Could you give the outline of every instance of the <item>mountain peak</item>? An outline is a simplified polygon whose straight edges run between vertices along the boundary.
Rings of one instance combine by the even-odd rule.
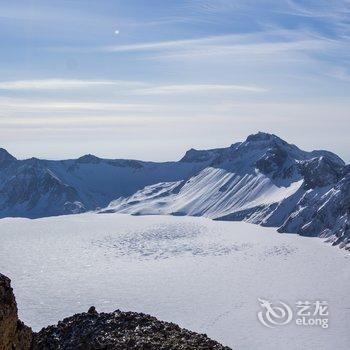
[[[82,163],[92,163],[96,164],[100,162],[101,160],[101,159],[94,155],[90,154],[87,154],[77,159],[77,162]]]
[[[8,163],[12,163],[11,162],[16,160],[16,158],[11,155],[6,149],[2,148],[0,148],[0,166],[10,164]]]
[[[246,142],[250,142],[265,141],[271,141],[275,140],[284,141],[277,136],[276,135],[263,132],[259,131],[258,133],[250,135],[247,137]]]
[[[252,146],[254,150],[257,148],[261,148],[260,144],[255,144],[260,142],[264,143],[264,147],[274,145],[274,146],[278,145],[283,146],[289,144],[283,140],[276,135],[263,132],[258,132],[247,137],[246,141],[234,143],[230,147],[205,150],[197,150],[192,148],[185,153],[184,157],[180,160],[183,162],[208,162],[216,160],[218,161],[222,161],[222,157],[229,157],[229,155],[240,147]]]
[[[183,162],[209,162],[215,159],[224,149],[201,150],[197,150],[192,148],[186,152],[184,156],[180,161]]]

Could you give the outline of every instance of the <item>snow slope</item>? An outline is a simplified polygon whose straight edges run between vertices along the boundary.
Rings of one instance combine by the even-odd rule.
[[[113,211],[124,213],[139,214],[167,214],[201,216],[205,216],[211,218],[218,218],[233,212],[255,207],[261,205],[265,205],[278,202],[291,195],[297,191],[302,184],[302,180],[291,183],[288,187],[280,186],[276,186],[271,179],[259,173],[253,174],[239,175],[220,168],[207,167],[198,174],[192,177],[185,182],[161,183],[148,186],[126,199],[121,199],[114,201],[102,212]]]
[[[74,313],[85,311],[93,304],[98,310],[111,311],[118,308],[149,313],[167,321],[172,321],[192,330],[206,333],[211,337],[235,349],[246,350],[268,349],[273,350],[346,350],[350,341],[349,326],[350,308],[350,258],[347,252],[333,248],[318,239],[289,235],[278,234],[274,229],[238,222],[215,221],[204,218],[161,216],[135,216],[116,214],[102,215],[88,213],[32,220],[16,218],[8,218],[0,221],[1,242],[0,257],[0,271],[11,277],[19,306],[20,318],[36,330]],[[260,309],[258,297],[275,302],[282,300],[294,308],[297,301],[327,300],[329,304],[329,328],[298,326],[291,324],[272,329],[266,328],[258,322],[257,313]]]

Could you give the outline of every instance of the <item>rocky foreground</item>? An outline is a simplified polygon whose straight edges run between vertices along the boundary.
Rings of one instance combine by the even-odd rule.
[[[23,324],[18,318],[17,313],[17,306],[13,292],[10,283],[10,279],[0,273],[0,350],[29,349],[32,343],[33,334],[31,329]]]
[[[154,317],[140,313],[116,311],[111,313],[98,313],[93,306],[85,313],[77,314],[61,321],[56,325],[42,329],[39,333],[35,333],[18,319],[16,301],[10,283],[10,279],[0,273],[0,350],[11,350],[18,349],[23,350],[72,349],[91,350],[95,349],[116,350],[134,349],[141,350],[210,350],[230,350],[230,348],[223,346],[204,335],[189,331],[180,327],[176,324],[160,321]]]

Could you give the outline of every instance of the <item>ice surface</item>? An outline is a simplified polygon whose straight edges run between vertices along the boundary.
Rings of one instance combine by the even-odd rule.
[[[46,218],[34,220],[14,218],[0,220],[1,247],[0,252],[0,271],[11,278],[18,302],[21,318],[36,330],[74,313],[85,311],[93,304],[100,311],[111,311],[118,308],[149,313],[163,320],[175,322],[194,331],[206,333],[211,337],[236,349],[316,350],[347,349],[350,341],[349,325],[350,315],[350,256],[348,252],[330,246],[318,238],[306,238],[295,235],[279,234],[273,229],[239,222],[217,222],[205,218],[160,216],[133,216],[118,214],[88,214]],[[328,329],[296,326],[292,324],[273,329],[266,328],[257,321],[257,313],[260,309],[257,298],[263,298],[272,301],[282,300],[292,306],[299,300],[325,300],[329,302],[330,325]]]

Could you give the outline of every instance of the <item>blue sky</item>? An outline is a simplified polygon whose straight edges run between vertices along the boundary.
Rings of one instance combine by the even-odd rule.
[[[274,133],[306,149],[325,148],[336,152],[346,160],[350,160],[349,136],[350,118],[350,0],[298,0],[178,0],[86,0],[82,1],[0,0],[0,131],[1,145],[20,158],[33,156],[59,159],[79,156],[86,153],[112,158],[121,157],[155,160],[176,160],[189,148],[209,148],[227,146],[259,130]]]

